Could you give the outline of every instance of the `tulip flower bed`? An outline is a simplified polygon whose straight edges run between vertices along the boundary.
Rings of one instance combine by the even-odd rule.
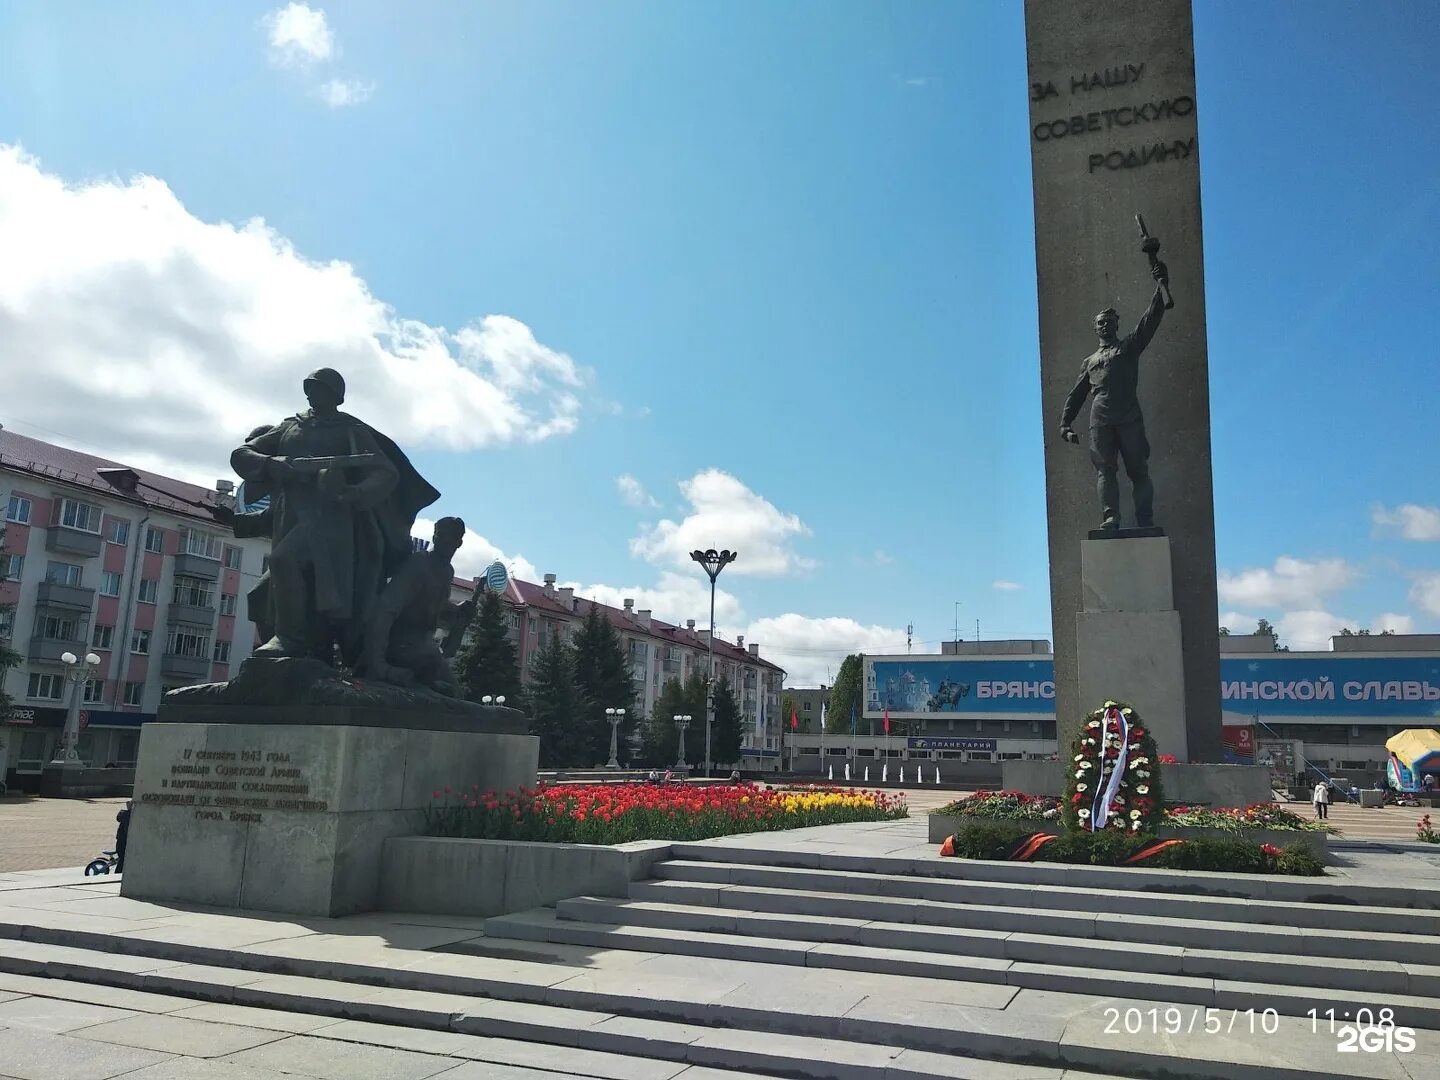
[[[611,845],[644,840],[690,841],[740,833],[782,830],[840,823],[889,820],[908,816],[904,795],[844,788],[760,789],[748,785],[634,784],[560,784],[502,793],[444,789],[435,793],[427,814],[427,832],[432,836],[498,840]]]

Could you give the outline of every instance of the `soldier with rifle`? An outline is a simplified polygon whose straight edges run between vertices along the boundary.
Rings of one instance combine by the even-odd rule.
[[[339,408],[345,397],[345,382],[338,372],[324,367],[305,378],[303,386],[310,408],[251,438],[231,455],[232,468],[245,480],[266,486],[271,493],[269,529],[274,541],[269,567],[268,607],[274,636],[255,650],[260,657],[312,657],[331,664],[337,645],[346,664],[361,662],[366,621],[386,581],[411,552],[410,532],[418,511],[440,498],[390,439]]]

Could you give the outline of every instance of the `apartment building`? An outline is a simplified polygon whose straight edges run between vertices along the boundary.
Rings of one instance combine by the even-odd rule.
[[[683,627],[657,619],[649,609],[637,609],[633,599],[625,599],[620,609],[576,596],[573,588],[557,587],[555,574],[545,574],[541,585],[510,578],[502,593],[521,670],[522,681],[526,681],[540,649],[555,635],[572,636],[594,606],[616,631],[628,658],[637,704],[644,716],[649,716],[666,682],[706,672],[709,631],[689,619]],[[714,643],[716,676],[728,680],[736,696],[745,730],[741,767],[751,772],[779,769],[781,687],[785,673],[780,667],[760,656],[760,646],[738,638],[734,643],[717,638]],[[457,579],[451,596],[458,601],[473,595],[474,583]]]
[[[73,692],[80,693],[82,758],[95,766],[135,764],[140,724],[155,717],[162,693],[176,687],[230,678],[253,647],[253,627],[246,612],[246,594],[263,571],[270,547],[268,539],[237,540],[206,508],[234,503],[228,481],[211,490],[0,429],[0,507],[4,508],[4,536],[0,551],[0,635],[22,659],[3,679],[14,705],[8,722],[0,725],[0,772],[11,786],[38,787],[42,765],[53,758]],[[101,661],[81,686],[67,679],[66,652],[82,657],[93,652]]]

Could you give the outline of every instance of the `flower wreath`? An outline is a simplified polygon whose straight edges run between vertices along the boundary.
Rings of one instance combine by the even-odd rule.
[[[1163,821],[1163,802],[1159,776],[1159,758],[1154,741],[1138,715],[1126,702],[1107,701],[1104,706],[1088,715],[1073,745],[1061,810],[1063,824],[1070,830],[1097,831],[1108,828],[1135,834],[1153,832]]]

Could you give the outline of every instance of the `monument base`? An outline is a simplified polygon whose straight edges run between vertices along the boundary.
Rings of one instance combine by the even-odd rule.
[[[1175,764],[1161,765],[1160,776],[1166,804],[1205,805],[1215,807],[1242,807],[1273,801],[1270,770],[1264,766],[1218,764]],[[1062,761],[1036,760],[1010,760],[1002,763],[1002,788],[1031,794],[1058,797],[1062,794],[1065,780]]]
[[[1086,540],[1081,542],[1081,586],[1084,610],[1076,614],[1076,663],[1079,698],[1084,713],[1102,706],[1106,700],[1122,700],[1134,707],[1155,739],[1159,752],[1171,754],[1180,761],[1188,760],[1184,660],[1180,616],[1174,607],[1169,538],[1159,535]],[[1078,717],[1064,718],[1056,725],[1060,748],[1068,749]]]
[[[539,740],[525,735],[324,724],[302,725],[187,722],[185,705],[168,705],[164,721],[143,725],[121,895],[128,898],[327,917],[378,909],[382,850],[386,839],[424,833],[426,807],[445,789],[509,790],[535,784]]]

